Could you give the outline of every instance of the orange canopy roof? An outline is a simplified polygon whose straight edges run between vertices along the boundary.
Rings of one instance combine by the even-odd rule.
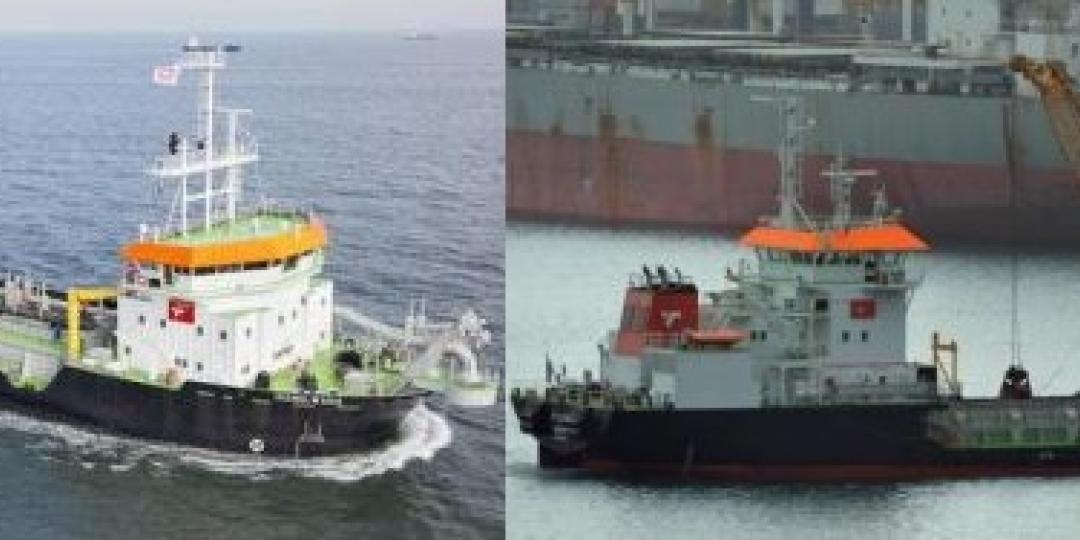
[[[327,242],[326,226],[317,218],[292,230],[272,235],[256,237],[242,240],[196,245],[165,241],[150,241],[127,244],[122,251],[123,258],[130,262],[163,264],[185,268],[198,268],[260,262],[286,258],[324,247]]]
[[[837,251],[842,252],[902,252],[925,251],[929,249],[929,245],[901,224],[885,224],[855,227],[849,229],[818,232],[762,226],[751,230],[739,240],[742,245],[753,247],[805,252]]]

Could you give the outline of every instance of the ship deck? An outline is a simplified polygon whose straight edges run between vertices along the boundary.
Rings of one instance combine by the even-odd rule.
[[[0,319],[0,371],[15,385],[39,390],[44,389],[60,366],[66,364],[64,360],[65,352],[63,339],[52,339],[42,336],[40,330],[6,319]],[[305,364],[292,365],[271,373],[270,390],[276,393],[291,393],[301,390],[298,381],[301,373],[305,368],[314,376],[320,393],[344,393],[346,389],[335,365],[335,356],[344,349],[340,344],[335,343],[316,351],[313,359]],[[372,380],[381,395],[394,393],[404,386],[405,378],[399,362],[377,362],[369,351],[361,354],[365,364],[378,367]],[[143,384],[169,388],[164,376],[155,377],[135,368],[119,371],[111,369],[99,358],[89,358],[71,366],[86,370]],[[37,368],[28,370],[23,366],[29,361]]]

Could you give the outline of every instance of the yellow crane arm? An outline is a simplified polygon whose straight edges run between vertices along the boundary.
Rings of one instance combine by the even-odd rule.
[[[1008,64],[1011,70],[1022,75],[1035,86],[1039,93],[1049,121],[1064,155],[1071,166],[1080,176],[1080,98],[1074,89],[1064,63],[1057,61],[1039,62],[1023,56],[1014,56]]]
[[[73,287],[68,290],[66,303],[68,328],[67,343],[68,357],[69,361],[79,361],[81,350],[80,328],[82,307],[86,304],[92,302],[97,302],[118,297],[118,293],[115,288],[107,287]]]

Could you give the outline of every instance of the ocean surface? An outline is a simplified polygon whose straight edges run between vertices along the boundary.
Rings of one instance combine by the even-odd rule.
[[[858,485],[743,485],[685,482],[631,482],[538,470],[534,441],[520,433],[512,415],[507,426],[507,507],[508,539],[605,538],[624,540],[654,538],[854,539],[877,538],[929,539],[1008,538],[1080,539],[1080,479],[1009,479]],[[706,291],[724,288],[724,269],[753,254],[738,247],[732,239],[709,234],[622,231],[512,224],[507,233],[507,386],[543,381],[545,354],[577,376],[586,368],[598,371],[597,342],[618,323],[626,279],[645,263],[679,267]],[[942,245],[912,265],[924,280],[912,299],[909,315],[908,357],[928,361],[933,330],[958,341],[961,378],[966,396],[994,395],[1010,359],[1012,256],[1011,250]],[[1080,254],[1024,250],[1017,252],[1019,339],[1022,362],[1029,368],[1036,394],[1072,394],[1080,389]]]
[[[495,339],[487,353],[497,365],[503,363],[503,64],[501,32],[448,34],[431,42],[405,41],[395,34],[270,34],[203,36],[240,42],[246,49],[230,60],[221,94],[224,105],[253,108],[262,158],[246,186],[250,201],[269,198],[313,208],[324,216],[332,233],[328,272],[335,281],[338,302],[394,322],[402,322],[410,299],[426,297],[431,315],[450,316],[472,306],[489,320]],[[0,539],[85,539],[499,538],[503,533],[503,407],[457,410],[436,400],[410,414],[402,439],[380,452],[308,461],[239,457],[129,439],[0,412]],[[190,77],[175,89],[151,86],[150,67],[174,58],[187,35],[0,35],[0,264],[27,271],[58,286],[115,282],[121,277],[118,248],[137,234],[139,224],[163,221],[171,192],[140,172],[164,149],[169,131],[193,132],[194,81]]]

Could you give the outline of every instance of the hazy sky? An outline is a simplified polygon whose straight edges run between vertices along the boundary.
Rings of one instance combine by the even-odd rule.
[[[426,29],[501,28],[504,18],[505,0],[0,0],[0,31],[174,31],[255,30],[365,30],[380,29],[399,30]]]

